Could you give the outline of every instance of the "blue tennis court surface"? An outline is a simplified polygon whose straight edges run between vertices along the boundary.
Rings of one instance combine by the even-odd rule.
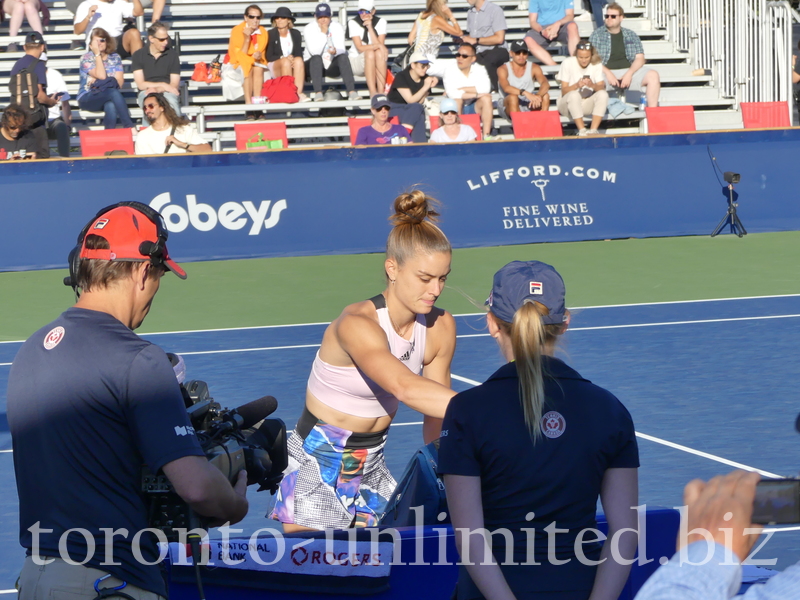
[[[800,461],[800,437],[793,428],[800,406],[800,296],[769,297],[573,309],[572,325],[563,342],[560,355],[587,378],[615,393],[632,413],[640,438],[640,504],[671,506],[681,505],[682,487],[693,477],[707,478],[730,471],[735,463],[784,476],[797,474]],[[276,414],[292,428],[301,411],[309,369],[326,324],[150,334],[145,336],[165,349],[185,356],[188,379],[205,379],[214,398],[229,409],[270,393],[280,401]],[[5,418],[5,393],[9,368],[20,342],[0,343],[0,450],[0,515],[0,591],[12,588],[23,557],[17,542],[17,499],[14,483],[10,436]],[[457,316],[459,340],[452,368],[454,389],[463,390],[487,378],[503,361],[479,314]],[[401,406],[387,444],[387,463],[397,478],[421,441],[421,415]],[[779,558],[778,569],[794,563],[800,555],[800,532],[781,532],[772,537],[757,558]],[[248,532],[267,525],[263,518],[271,503],[270,495],[250,493],[251,512],[242,526]]]

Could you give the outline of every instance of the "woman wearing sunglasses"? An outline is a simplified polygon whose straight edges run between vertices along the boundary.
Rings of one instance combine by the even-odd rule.
[[[564,60],[556,77],[560,84],[562,96],[557,103],[558,112],[573,119],[578,129],[577,135],[582,137],[597,135],[599,126],[605,114],[609,101],[601,58],[592,44],[587,41],[581,41],[578,45],[575,55]],[[591,115],[591,123],[589,129],[586,128],[585,117]]]
[[[477,139],[477,133],[468,125],[462,124],[458,112],[458,108],[456,103],[453,99],[447,98],[443,98],[440,104],[440,120],[441,126],[432,132],[430,140],[433,143],[449,143],[473,141]]]
[[[303,59],[302,34],[294,28],[296,18],[288,7],[282,6],[277,8],[271,20],[273,27],[268,33],[267,60],[273,77],[292,76],[297,89],[300,102],[310,101],[309,97],[302,92],[305,79],[305,65]]]
[[[89,51],[81,57],[80,66],[78,102],[80,109],[90,111],[104,111],[104,129],[114,129],[118,119],[124,128],[130,128],[134,126],[128,107],[120,89],[123,84],[123,70],[120,56],[116,52],[116,42],[103,28],[96,28],[92,30],[89,42]]]
[[[396,75],[395,79],[387,96],[391,104],[390,117],[397,116],[402,124],[411,132],[411,138],[414,143],[426,143],[427,139],[425,119],[425,100],[429,95],[433,87],[437,85],[439,81],[437,77],[428,75],[430,61],[426,55],[419,53],[413,53],[408,67]]]
[[[360,128],[357,134],[355,145],[370,145],[403,144],[409,143],[410,137],[408,129],[401,125],[393,124],[389,121],[390,117],[391,105],[386,95],[381,94],[373,97],[371,103],[372,121],[370,125]]]
[[[260,95],[264,81],[264,70],[268,66],[266,55],[268,40],[267,30],[260,25],[263,13],[258,5],[252,4],[245,9],[243,22],[234,27],[231,32],[228,51],[232,68],[241,67],[244,76],[243,91],[246,104],[252,104],[252,97]],[[264,118],[260,111],[249,111],[246,116],[247,120],[254,120],[258,118]]]
[[[349,52],[349,58],[352,69],[354,75],[359,76],[363,75],[366,79],[370,97],[385,92],[385,85],[387,69],[388,50],[385,44],[387,29],[387,24],[386,20],[375,15],[374,0],[359,0],[357,16],[348,22],[348,36],[352,42]]]

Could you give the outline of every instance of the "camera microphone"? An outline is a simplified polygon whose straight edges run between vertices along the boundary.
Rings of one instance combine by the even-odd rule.
[[[252,427],[271,414],[277,409],[278,405],[277,400],[271,396],[265,396],[241,406],[236,409],[232,410],[224,417],[224,421],[235,425],[240,429],[247,429]]]

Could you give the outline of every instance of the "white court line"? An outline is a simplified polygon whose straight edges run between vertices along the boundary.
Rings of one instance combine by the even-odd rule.
[[[586,331],[650,327],[677,325],[714,323],[792,318],[799,318],[800,314],[761,316],[716,319],[694,320],[670,322],[643,323],[586,327],[572,327],[569,331]],[[320,343],[312,344],[296,345],[229,349],[202,351],[178,352],[176,353],[184,356],[195,355],[205,355],[248,352],[309,348],[319,347]],[[488,333],[458,335],[457,338],[466,338],[489,337]],[[9,366],[13,363],[0,363],[0,366]]]
[[[708,453],[693,449],[689,447],[685,446],[646,434],[637,431],[636,436],[640,438],[701,457],[705,458],[740,469],[757,472],[763,476],[771,478],[781,478],[781,475],[776,474],[730,460]],[[453,374],[451,374],[451,378],[472,385],[480,385],[480,382]]]
[[[665,305],[732,301],[766,299],[800,297],[800,294],[779,294],[777,295],[770,295],[743,297],[719,298],[672,301],[621,304],[599,305],[579,307],[570,307],[574,310],[583,310],[609,308]],[[163,335],[197,333],[254,330],[261,329],[271,329],[287,327],[299,327],[329,325],[328,321],[305,323],[258,326],[251,326],[224,328],[184,330],[157,332],[142,333],[141,336]],[[452,315],[456,317],[479,316],[486,314],[478,311],[478,313],[464,313]],[[0,344],[18,344],[26,340],[13,340],[11,341],[0,341]]]
[[[8,590],[0,590],[0,594],[7,594],[16,593],[19,591],[15,589],[10,589]]]

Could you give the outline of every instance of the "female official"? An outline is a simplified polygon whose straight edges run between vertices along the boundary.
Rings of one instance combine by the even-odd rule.
[[[418,190],[400,195],[394,202],[393,228],[387,241],[385,268],[387,286],[381,295],[348,306],[326,330],[309,377],[305,408],[289,441],[290,460],[271,517],[284,523],[284,532],[314,529],[375,526],[396,483],[386,467],[383,452],[389,427],[401,402],[425,415],[423,433],[426,443],[438,437],[446,405],[454,393],[450,388],[450,365],[455,347],[455,321],[449,313],[434,306],[450,271],[451,247],[444,233],[435,225],[434,200]]]
[[[626,528],[637,529],[638,451],[632,419],[624,406],[609,392],[591,383],[553,355],[557,339],[568,328],[569,314],[565,308],[563,280],[553,267],[537,261],[511,262],[496,273],[489,301],[488,328],[507,362],[483,384],[457,395],[449,405],[443,425],[438,470],[444,474],[448,503],[462,561],[457,590],[457,600],[481,598],[499,599],[617,600],[628,576],[631,560],[638,540],[634,532],[619,533]],[[619,538],[601,548],[597,538],[595,515],[598,494],[609,525],[608,539]],[[503,535],[492,535],[494,562],[482,537],[474,536],[466,543],[468,532],[485,527],[489,531],[503,530]]]
[[[440,112],[441,126],[432,132],[430,140],[433,143],[453,143],[458,142],[473,141],[477,139],[477,133],[468,125],[462,124],[459,117],[457,105],[453,99],[445,98],[440,103]]]
[[[252,4],[245,9],[243,22],[234,27],[231,31],[228,50],[231,67],[241,67],[244,75],[243,91],[246,104],[252,104],[252,96],[260,96],[264,81],[264,70],[268,66],[266,56],[268,41],[268,35],[266,29],[259,24],[264,13],[258,5]],[[246,120],[253,120],[264,117],[262,111],[247,111]]]

